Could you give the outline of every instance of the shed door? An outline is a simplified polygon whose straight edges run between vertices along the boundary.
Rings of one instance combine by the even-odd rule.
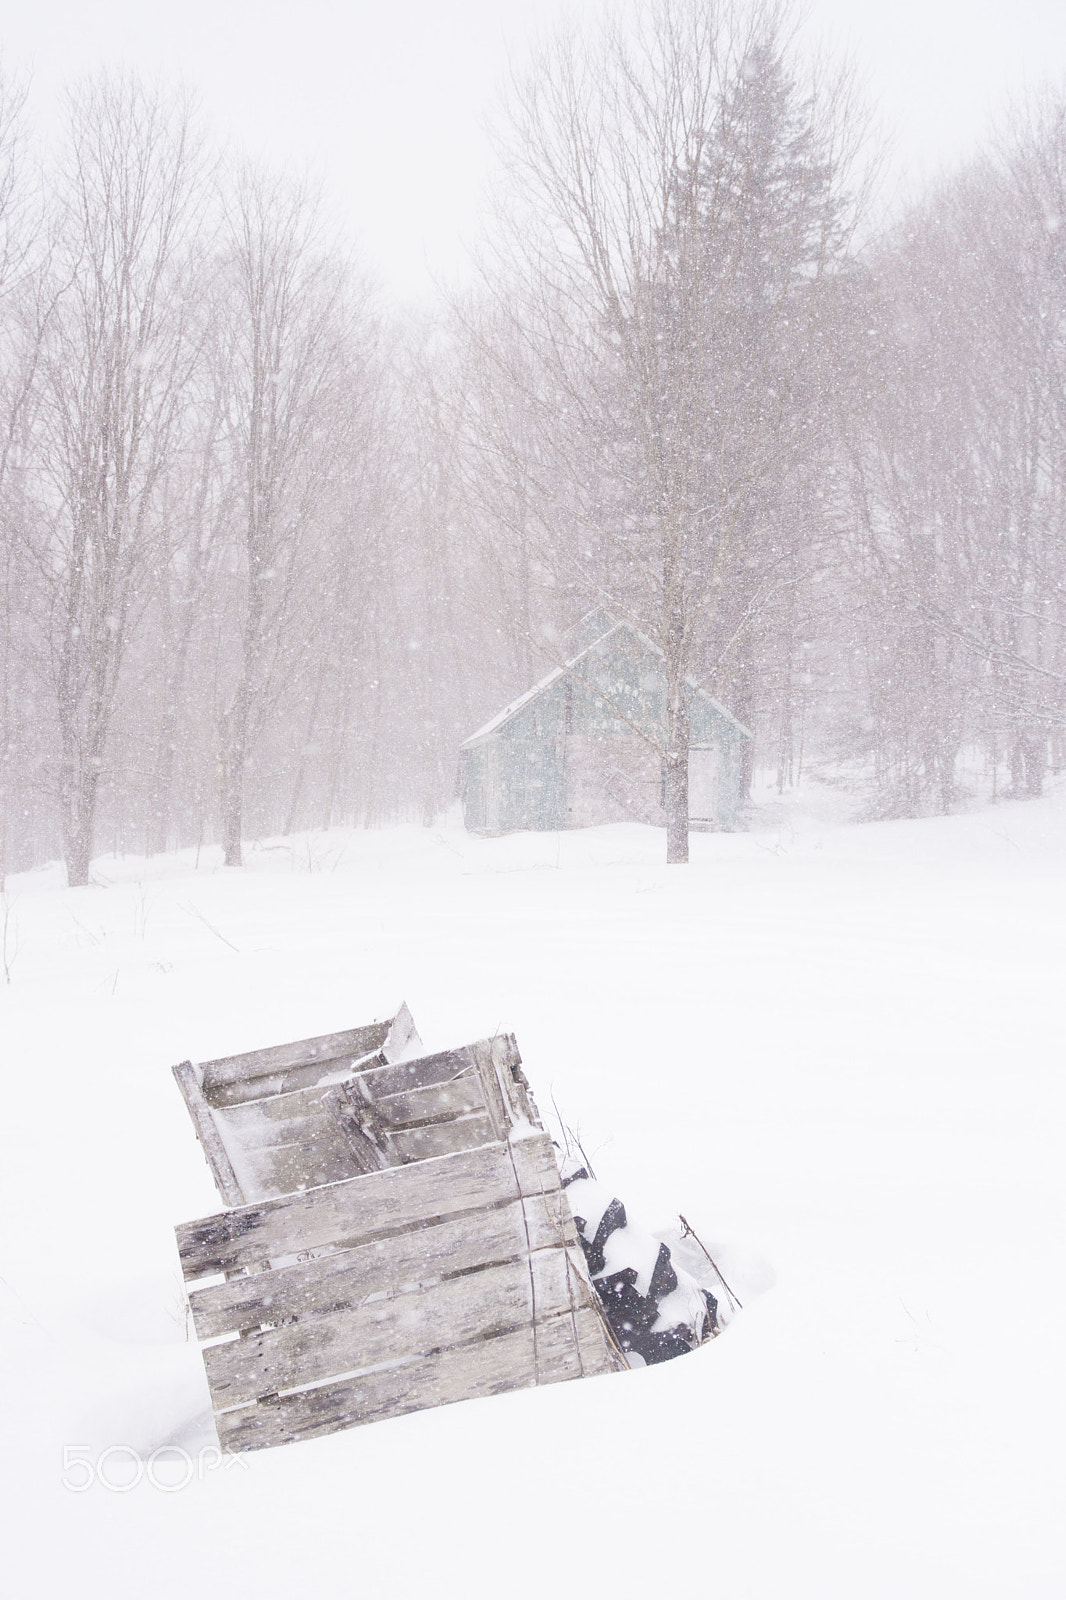
[[[689,821],[717,822],[720,778],[720,751],[716,746],[693,746],[689,752]]]

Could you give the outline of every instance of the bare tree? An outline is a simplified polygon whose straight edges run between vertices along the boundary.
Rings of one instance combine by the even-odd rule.
[[[232,631],[236,647],[218,724],[222,779],[222,822],[226,865],[240,865],[246,770],[251,753],[281,695],[322,640],[314,607],[314,587],[320,564],[324,509],[333,493],[351,414],[352,335],[361,318],[365,292],[319,243],[316,208],[308,192],[245,169],[228,199],[219,355],[230,381],[230,451],[239,493],[239,521],[231,544],[234,553]]]
[[[226,447],[229,376],[211,356],[213,297],[207,291],[197,309],[204,357],[197,372],[179,451],[173,452],[162,487],[156,579],[140,640],[141,671],[137,685],[143,723],[145,695],[152,699],[150,725],[143,735],[145,782],[137,798],[145,824],[148,851],[166,851],[182,822],[186,836],[202,839],[207,818],[214,815],[216,748],[211,729],[214,708],[209,671],[212,605],[225,578],[229,534],[239,493]]]
[[[188,103],[149,94],[130,79],[102,78],[71,95],[68,149],[59,187],[56,244],[49,272],[58,297],[43,349],[37,450],[45,504],[35,550],[47,600],[46,636],[58,729],[57,780],[68,881],[73,885],[87,884],[96,818],[123,658],[150,585],[157,553],[160,485],[178,432],[195,352],[187,335],[191,282],[190,232],[200,172],[199,150]]]
[[[12,832],[25,841],[32,788],[26,777],[35,769],[37,722],[35,711],[29,598],[36,579],[25,541],[28,514],[25,483],[27,443],[32,427],[35,378],[50,307],[39,277],[45,249],[37,196],[27,178],[23,120],[25,93],[23,87],[0,77],[0,886],[11,858]]]
[[[629,31],[611,27],[589,44],[566,37],[544,53],[527,79],[514,88],[506,149],[513,193],[492,286],[513,331],[502,366],[523,391],[523,424],[534,431],[538,504],[524,503],[525,536],[567,592],[597,599],[636,624],[661,651],[668,686],[662,742],[669,862],[688,860],[688,675],[757,606],[757,589],[781,580],[782,554],[760,537],[788,479],[824,447],[827,333],[856,210],[842,184],[858,130],[846,83],[803,83],[790,56],[787,8],[774,2],[737,8],[667,0],[637,17]],[[760,547],[769,564],[752,590],[747,564]],[[516,462],[503,439],[497,471],[514,479]],[[749,589],[746,606],[733,605],[741,574]],[[497,362],[497,345],[485,338],[480,359]]]
[[[999,764],[1006,757],[1015,795],[1039,795],[1050,748],[1066,717],[1066,418],[1062,401],[1066,371],[1066,250],[1059,220],[1066,210],[1066,107],[1053,96],[1041,99],[989,150],[913,209],[870,258],[853,286],[856,368],[841,429],[847,463],[847,524],[842,564],[857,698],[845,746],[870,768],[878,814],[914,814],[932,805],[947,811],[958,796],[957,766],[964,749],[984,743],[995,789]]]

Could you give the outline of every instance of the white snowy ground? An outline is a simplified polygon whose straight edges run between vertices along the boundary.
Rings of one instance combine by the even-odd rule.
[[[792,807],[745,836],[696,838],[689,870],[662,866],[662,835],[637,827],[477,841],[455,828],[321,836],[255,849],[244,872],[221,871],[215,856],[98,862],[107,886],[67,892],[49,871],[8,881],[10,984],[0,989],[2,1071],[3,1591],[8,1596],[400,1596],[715,1596],[910,1600],[1064,1596],[1063,1052],[1066,938],[1066,796],[944,820],[840,827]],[[389,1012],[404,997],[431,1047],[514,1029],[542,1109],[555,1097],[606,1179],[645,1226],[668,1229],[682,1211],[717,1251],[746,1308],[719,1341],[662,1367],[449,1407],[217,1465],[198,1350],[187,1339],[172,1225],[219,1209],[169,1066],[349,1026]],[[167,1442],[187,1450],[194,1482],[170,1493],[181,1456],[155,1456],[155,1488],[130,1466]]]

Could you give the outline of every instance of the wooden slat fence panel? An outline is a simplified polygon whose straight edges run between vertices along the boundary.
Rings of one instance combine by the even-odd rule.
[[[453,1217],[444,1222],[392,1236],[327,1255],[194,1290],[188,1297],[198,1338],[207,1339],[266,1323],[278,1323],[288,1318],[329,1313],[401,1286],[523,1257],[526,1253],[577,1240],[565,1193],[559,1190],[522,1202]]]
[[[373,1106],[383,1126],[389,1129],[402,1128],[464,1115],[472,1111],[485,1109],[485,1099],[479,1076],[472,1066],[465,1074],[448,1082],[374,1099]]]
[[[219,1107],[310,1086],[336,1071],[380,1052],[382,1062],[398,1061],[421,1046],[409,1011],[404,1004],[393,1018],[351,1029],[202,1063],[200,1081],[209,1104]]]
[[[547,1319],[570,1308],[566,1252],[548,1249],[495,1267],[491,1266],[415,1291],[253,1333],[243,1338],[204,1347],[202,1353],[215,1408],[222,1409],[275,1392],[334,1378],[343,1373],[416,1358],[431,1350],[460,1345],[532,1325],[534,1316]]]
[[[500,1035],[460,1049],[403,1061],[385,1059],[418,1041],[406,1006],[391,1021],[193,1066],[186,1062],[174,1070],[220,1193],[230,1206],[258,1202],[364,1174],[388,1165],[403,1165],[505,1139],[530,1109],[520,1090],[520,1056],[512,1035]],[[360,1058],[373,1064],[354,1073],[355,1053],[368,1044],[381,1044],[377,1053]],[[409,1133],[431,1127],[441,1131]]]
[[[247,1148],[269,1148],[292,1136],[301,1138],[300,1128],[306,1126],[308,1119],[316,1120],[328,1115],[325,1104],[328,1088],[313,1086],[306,1088],[244,1102],[230,1107],[218,1108],[215,1113],[217,1121]]]
[[[596,1311],[582,1308],[575,1317],[565,1314],[537,1329],[535,1363],[533,1327],[424,1357],[405,1366],[349,1378],[222,1414],[215,1419],[222,1448],[242,1451],[290,1442],[439,1405],[506,1392],[518,1388],[594,1374],[587,1366],[582,1373],[581,1350],[603,1350],[602,1328]],[[596,1371],[615,1370],[601,1359]]]
[[[330,1130],[330,1140],[319,1139],[241,1153],[234,1162],[245,1190],[261,1201],[279,1198],[313,1187],[324,1186],[360,1175],[361,1170],[338,1127]]]
[[[469,1046],[465,1046],[398,1063],[363,1069],[357,1074],[373,1100],[408,1091],[446,1083],[475,1069]]]
[[[173,1073],[184,1099],[204,1154],[219,1192],[227,1205],[238,1206],[244,1204],[245,1194],[234,1170],[230,1156],[216,1124],[214,1115],[203,1094],[198,1073],[193,1063],[188,1061],[175,1065]]]
[[[398,1131],[386,1135],[386,1146],[395,1159],[403,1163],[410,1163],[484,1146],[496,1140],[496,1131],[492,1120],[485,1111],[447,1121]]]
[[[560,1183],[550,1139],[543,1135],[508,1146],[497,1144],[362,1176],[239,1208],[181,1226],[176,1231],[183,1271],[187,1280],[244,1267],[281,1256],[342,1243],[353,1244],[455,1214],[558,1188]]]
[[[221,1441],[230,1448],[256,1448],[471,1396],[616,1369],[623,1364],[610,1346],[549,1140],[530,1099],[513,1035],[501,1035],[455,1050],[399,1061],[418,1041],[405,1007],[393,1022],[180,1070],[179,1080],[223,1195],[255,1199],[175,1230],[187,1282],[224,1274],[227,1281],[192,1289],[190,1303],[199,1339],[216,1339],[202,1351]]]
[[[357,1176],[368,1169],[358,1160],[331,1101],[331,1091],[320,1086],[217,1109],[211,1113],[237,1176],[244,1195],[250,1202],[274,1198],[304,1189]]]
[[[381,1049],[391,1024],[386,1021],[362,1027],[203,1063],[203,1085],[206,1096],[215,1104],[237,1103],[244,1098],[261,1098],[257,1086],[260,1079],[281,1077],[299,1069],[313,1067],[320,1073],[328,1070],[331,1063],[366,1058]]]

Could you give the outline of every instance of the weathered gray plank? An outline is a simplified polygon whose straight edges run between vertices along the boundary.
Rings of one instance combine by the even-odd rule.
[[[519,1193],[538,1194],[561,1186],[550,1140],[540,1134],[508,1146],[497,1144],[362,1176],[243,1207],[180,1226],[175,1230],[184,1274],[191,1279],[329,1245],[358,1242],[432,1220],[514,1199]]]
[[[513,1035],[501,1034],[492,1039],[379,1068],[360,1069],[359,1076],[374,1099],[447,1082],[473,1070],[479,1071],[478,1052],[491,1054],[494,1050],[502,1062],[520,1064],[520,1058]]]
[[[172,1067],[173,1074],[182,1093],[196,1133],[220,1194],[224,1202],[231,1206],[242,1206],[246,1199],[223,1141],[216,1126],[211,1109],[203,1095],[196,1070],[192,1062],[186,1061]]]
[[[201,1340],[292,1318],[328,1314],[363,1301],[367,1296],[512,1259],[556,1245],[576,1243],[576,1234],[564,1190],[555,1190],[545,1196],[472,1213],[333,1254],[195,1290],[188,1297],[197,1334]]]
[[[284,1072],[294,1067],[335,1060],[349,1055],[354,1058],[364,1057],[380,1050],[388,1034],[390,1021],[382,1022],[274,1046],[202,1063],[205,1089],[210,1093],[227,1084],[248,1082],[260,1077]]]
[[[383,1133],[366,1097],[352,1091],[352,1085],[346,1083],[328,1094],[328,1105],[351,1154],[355,1170],[362,1173],[370,1173],[395,1164],[385,1143]]]
[[[205,1096],[212,1105],[236,1103],[246,1098],[262,1097],[257,1080],[297,1073],[300,1078],[285,1087],[298,1088],[314,1081],[313,1073],[326,1074],[338,1063],[356,1060],[382,1050],[398,1023],[397,1039],[407,1044],[417,1039],[409,1013],[404,1006],[394,1018],[346,1030],[202,1063],[202,1083]]]
[[[493,1040],[494,1056],[501,1084],[510,1108],[512,1124],[524,1121],[537,1128],[543,1128],[543,1124],[521,1064],[516,1045],[513,1052],[502,1053],[498,1041]]]
[[[306,1088],[322,1087],[370,1064],[383,1064],[384,1059],[380,1051],[361,1057],[346,1052],[337,1058],[330,1058],[290,1068],[282,1072],[260,1076],[246,1081],[223,1084],[211,1092],[209,1103],[216,1107],[234,1106],[249,1101],[283,1094]]]
[[[542,1124],[521,1069],[521,1058],[514,1035],[499,1034],[470,1046],[485,1090],[487,1105],[501,1131],[501,1137],[505,1137],[516,1124],[529,1123],[532,1127],[541,1128]]]
[[[610,1338],[601,1305],[583,1305],[576,1313],[575,1322],[578,1340],[578,1356],[583,1376],[589,1377],[609,1373],[629,1370],[627,1360]]]
[[[215,1409],[395,1361],[414,1359],[431,1351],[497,1335],[532,1323],[535,1306],[538,1322],[571,1307],[566,1251],[552,1249],[407,1293],[272,1328],[235,1341],[204,1347],[202,1354]]]
[[[311,1129],[312,1138],[271,1147],[240,1151],[230,1145],[246,1204],[261,1202],[349,1179],[366,1170],[358,1164],[339,1126],[335,1124],[327,1130]]]
[[[394,1064],[360,1069],[358,1075],[370,1096],[375,1099],[447,1082],[471,1071],[474,1065],[468,1047],[459,1047]]]
[[[319,1085],[254,1099],[230,1106],[216,1108],[215,1114],[218,1124],[232,1131],[245,1148],[267,1147],[280,1141],[310,1118],[329,1117],[325,1099],[330,1090]]]
[[[451,1081],[375,1099],[373,1103],[375,1112],[384,1128],[393,1129],[449,1119],[485,1108],[484,1095],[478,1074],[472,1067],[465,1075]]]
[[[448,1121],[397,1131],[387,1134],[386,1143],[398,1161],[409,1163],[478,1147],[495,1141],[497,1131],[485,1110]]]
[[[244,1451],[305,1439],[422,1409],[534,1385],[533,1330],[528,1328],[429,1356],[405,1365],[306,1390],[215,1416],[219,1439],[224,1449]],[[537,1329],[537,1342],[541,1383],[563,1381],[583,1375],[576,1355],[573,1320],[565,1314]],[[600,1337],[594,1312],[583,1309],[576,1317],[577,1334],[583,1345]]]
[[[409,1010],[404,1001],[392,1020],[387,1037],[381,1047],[381,1053],[385,1061],[391,1063],[398,1062],[424,1053],[424,1048]]]
[[[495,1063],[494,1040],[486,1039],[475,1043],[469,1047],[483,1091],[486,1107],[498,1138],[507,1139],[510,1130],[512,1119],[502,1094]],[[500,1036],[509,1041],[513,1044],[513,1036]],[[517,1058],[517,1045],[513,1051]]]
[[[540,1194],[561,1186],[561,1181],[552,1142],[546,1133],[539,1133],[512,1140],[506,1147],[519,1185],[519,1192],[524,1195]]]

